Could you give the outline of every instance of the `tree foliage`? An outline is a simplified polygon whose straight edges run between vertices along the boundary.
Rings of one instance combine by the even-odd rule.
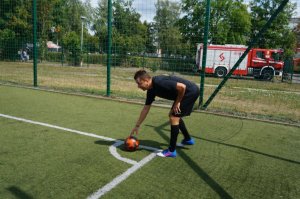
[[[209,39],[211,43],[218,44],[245,44],[248,37],[248,33],[251,27],[250,14],[248,13],[246,5],[241,2],[243,1],[226,0],[220,1],[216,0],[212,0],[211,3],[210,26]],[[182,0],[182,8],[184,15],[179,22],[181,31],[184,36],[184,38],[192,43],[203,43],[204,30],[206,14],[206,1],[202,0]]]
[[[296,26],[293,30],[294,34],[296,35],[297,41],[297,48],[300,48],[300,21],[299,21]]]
[[[115,0],[113,3],[114,8],[113,15],[113,45],[116,49],[115,48],[115,52],[124,55],[130,53],[138,53],[144,51],[145,47],[147,28],[140,20],[140,14],[136,12],[136,11],[132,6],[132,0]]]
[[[25,47],[23,44],[24,42],[29,40],[31,33],[32,25],[30,22],[32,18],[30,13],[31,3],[25,4],[21,1],[14,0],[8,1],[10,0],[5,0],[1,3],[0,10],[0,57],[3,59],[9,59],[16,60],[18,50]]]
[[[63,38],[63,44],[66,49],[68,49],[72,56],[70,56],[69,61],[75,66],[81,65],[80,64],[81,59],[80,50],[80,38],[76,32],[72,31],[70,32],[68,32]]]
[[[124,57],[131,55],[144,55],[148,53],[156,53],[159,48],[162,54],[169,56],[173,55],[194,56],[195,44],[203,42],[206,4],[206,0],[181,0],[180,4],[167,0],[157,0],[154,21],[150,22],[141,22],[141,16],[135,9],[133,5],[134,0],[113,0],[113,52]],[[46,44],[48,40],[63,46],[64,52],[80,58],[81,53],[93,52],[105,53],[107,44],[107,0],[99,0],[96,8],[91,7],[91,0],[37,0],[39,57],[42,61],[48,54]],[[216,44],[247,44],[259,31],[283,0],[250,0],[248,5],[242,0],[211,0],[211,11],[209,35],[209,42]],[[32,44],[32,1],[18,0],[2,0],[0,4],[0,59],[15,59],[19,50],[26,47],[26,44]],[[283,48],[287,55],[291,55],[299,38],[299,28],[292,31],[288,24],[297,5],[289,3],[256,45],[262,48]],[[83,52],[80,48],[82,26],[83,24]],[[82,20],[80,16],[85,16],[87,20]]]
[[[107,35],[107,25],[108,7],[107,0],[99,0],[98,3],[98,4],[94,11],[93,16],[93,23],[91,27],[91,30],[94,31],[95,35],[99,40],[99,52],[104,52],[106,51]]]
[[[179,19],[180,15],[180,7],[178,3],[171,2],[168,0],[157,0],[156,7],[156,14],[154,18],[154,23],[155,35],[157,47],[159,49],[161,49],[161,53],[167,55],[173,54],[177,54],[179,49],[182,47],[181,44],[182,39],[179,28],[176,25]]]
[[[295,35],[289,27],[289,22],[295,9],[295,4],[289,3],[284,9],[277,17],[273,22],[270,27],[264,34],[263,36],[256,45],[262,48],[282,48],[285,50],[285,54],[288,56],[292,54],[296,44],[296,39]],[[253,0],[250,2],[251,14],[251,25],[252,23],[251,37],[253,37],[258,33],[282,2],[281,0]]]

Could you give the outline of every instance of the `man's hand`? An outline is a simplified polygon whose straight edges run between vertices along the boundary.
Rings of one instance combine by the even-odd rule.
[[[131,136],[135,134],[138,135],[139,131],[139,128],[142,123],[146,117],[150,109],[151,105],[144,105],[144,106],[141,112],[137,122],[136,123],[135,127],[133,128],[130,134]]]
[[[130,134],[130,136],[134,136],[132,135],[136,134],[136,137],[138,135],[139,127],[137,126],[135,126],[132,130]]]
[[[178,114],[182,113],[181,112],[180,107],[180,101],[179,103],[175,103],[173,107],[173,113]]]
[[[185,93],[186,87],[186,85],[182,83],[177,82],[179,83],[176,84],[177,96],[177,97],[172,108],[173,113],[176,114],[180,114],[181,112],[180,107],[180,103]]]

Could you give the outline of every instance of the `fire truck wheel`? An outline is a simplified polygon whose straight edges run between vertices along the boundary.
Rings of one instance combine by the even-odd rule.
[[[269,68],[267,68],[263,70],[261,74],[261,78],[262,80],[266,80],[269,81],[273,79],[274,73],[273,69]]]
[[[220,67],[216,68],[215,72],[215,76],[218,77],[225,77],[225,76],[227,73],[227,69],[224,67]]]

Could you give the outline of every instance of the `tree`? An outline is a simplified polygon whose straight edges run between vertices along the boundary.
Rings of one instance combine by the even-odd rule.
[[[16,48],[17,44],[16,41],[16,37],[15,32],[9,29],[2,29],[4,30],[0,30],[0,58],[2,59],[6,59],[15,60],[17,53],[16,52],[18,48]]]
[[[63,45],[64,52],[68,53],[71,57],[71,61],[72,65],[77,66],[79,66],[81,61],[81,56],[82,58],[80,45],[81,41],[80,38],[82,25],[82,21],[81,16],[86,16],[86,12],[82,2],[81,0],[60,0],[58,1],[62,1],[62,7],[59,9],[62,9],[62,13],[61,17],[62,19],[60,22],[63,24],[58,24],[59,28],[61,25],[61,31],[60,33],[63,41]],[[85,20],[84,23],[86,23]]]
[[[85,1],[83,4],[84,11],[85,13],[84,17],[87,18],[82,22],[84,22],[84,26],[83,33],[84,34],[83,39],[84,40],[83,45],[83,51],[86,52],[99,52],[100,50],[99,41],[99,37],[93,35],[97,32],[93,31],[93,29],[94,29],[97,16],[96,13],[97,13],[97,9],[92,7],[91,2],[91,0],[85,0]],[[107,10],[102,10],[102,12],[107,12]]]
[[[180,7],[178,3],[174,3],[167,0],[161,1],[163,0],[157,0],[157,3],[155,4],[156,10],[156,14],[154,18],[154,22],[155,22],[154,28],[156,33],[156,38],[157,48],[162,50],[162,54],[166,54],[168,55],[173,54],[177,54],[179,49],[182,47],[181,42],[182,37],[181,36],[179,28],[176,25],[179,19],[180,13]]]
[[[293,31],[297,39],[297,48],[300,48],[300,21],[298,21],[298,23],[294,29]]]
[[[251,25],[250,16],[247,10],[247,8],[243,1],[225,0],[222,1],[212,0],[211,3],[210,29],[209,34],[209,39],[211,43],[220,44],[246,44],[247,39],[249,36],[248,32],[249,32]],[[193,44],[203,42],[204,29],[205,21],[206,5],[206,1],[202,0],[183,0],[182,9],[184,14],[183,18],[179,21],[180,29],[184,37],[184,39],[188,41]]]
[[[66,29],[65,27],[67,27],[66,24],[68,24],[68,23],[65,18],[64,7],[65,9],[64,3],[66,3],[62,0],[57,0],[53,2],[53,8],[50,13],[51,19],[51,31],[48,32],[48,40],[55,41],[56,41],[57,44],[60,45],[62,38],[63,35]]]
[[[84,16],[87,18],[86,23],[89,28],[92,28],[93,22],[93,20],[95,16],[96,9],[92,7],[91,2],[91,0],[85,0],[85,2],[83,4],[84,12]]]
[[[72,31],[70,32],[68,32],[63,38],[63,45],[65,49],[66,50],[68,51],[70,55],[69,60],[73,66],[79,66],[81,61],[80,42],[80,38],[76,32]]]
[[[182,0],[182,12],[183,16],[178,22],[179,27],[180,31],[182,34],[184,41],[194,44],[203,42],[204,26],[205,12],[205,8],[204,1],[196,0]]]
[[[108,8],[108,4],[107,0],[99,0],[97,8],[95,10],[93,18],[93,23],[91,29],[95,32],[95,36],[99,38],[99,50],[100,52],[104,52],[106,51],[107,35],[107,18]]]
[[[114,8],[113,11],[113,22],[114,28],[116,28],[117,29],[119,33],[123,34],[130,35],[138,34],[140,30],[137,26],[141,24],[140,19],[140,14],[136,12],[136,11],[132,6],[132,4],[133,0],[115,0],[113,3]]]
[[[142,53],[145,49],[146,38],[147,28],[144,24],[141,23],[140,18],[140,14],[138,14],[132,6],[132,0],[116,0],[113,4],[114,9],[113,10],[113,47],[115,47],[114,51],[118,53],[123,55],[135,53]]]
[[[293,52],[296,45],[296,40],[295,36],[292,31],[289,27],[289,22],[296,7],[296,5],[292,3],[288,3],[284,9],[277,17],[273,22],[268,30],[264,33],[262,37],[256,45],[262,48],[283,48],[286,56],[291,56]],[[282,2],[281,0],[251,0],[250,4],[252,20],[252,24],[251,37],[253,37],[258,33]]]
[[[32,3],[24,3],[23,1],[11,0],[6,0],[0,3],[0,50],[2,59],[10,59],[15,60],[19,50],[26,47],[26,43],[30,42],[32,38],[32,24],[30,23],[32,20],[31,11]]]
[[[146,53],[156,53],[155,38],[155,27],[154,29],[155,24],[153,23],[147,23],[146,20],[143,24],[147,27],[146,36],[146,44],[145,42]]]
[[[70,36],[74,39],[76,33],[78,38],[81,33],[81,16],[87,16],[90,20],[93,16],[93,10],[90,4],[90,0],[86,0],[84,5],[81,0],[41,0],[37,2],[37,19],[38,17],[37,26],[37,34],[39,46],[39,56],[42,61],[48,53],[46,43],[51,40],[52,41],[63,44],[62,39],[66,40],[66,36]],[[28,43],[32,43],[33,38],[32,33],[33,29],[32,16],[32,1],[18,0],[2,0],[0,6],[0,46],[1,56],[4,56],[3,52],[5,51],[5,57],[11,59],[15,58],[19,50],[26,47]],[[87,38],[91,41],[90,35],[86,28],[84,30],[85,38]],[[95,50],[94,45],[88,48]],[[70,51],[70,45],[66,50]],[[72,32],[72,34],[66,34]]]
[[[85,10],[82,4],[81,0],[65,0],[67,1],[64,1],[63,9],[62,7],[64,13],[63,15],[64,21],[63,23],[65,27],[65,32],[75,31],[76,34],[80,34],[81,32],[81,16],[86,16]]]
[[[247,10],[247,6],[246,5],[239,2],[234,2],[231,10],[230,11],[229,20],[229,24],[230,28],[228,33],[230,40],[228,40],[228,43],[239,44],[246,44],[250,35],[249,33],[251,29],[251,17]]]
[[[246,44],[247,38],[249,38],[249,33],[251,25],[251,21],[250,14],[248,13],[246,5],[239,1],[229,0],[224,1],[212,1],[212,6],[211,4],[212,9],[211,26],[210,32],[212,33],[210,38],[212,43],[221,44]]]
[[[45,58],[47,51],[47,42],[49,39],[49,34],[51,34],[54,26],[53,21],[54,16],[53,13],[55,8],[54,5],[60,1],[54,0],[40,0],[38,4],[37,5],[38,31],[37,29],[39,48],[39,57],[41,61]]]
[[[84,49],[86,49],[86,52],[93,53],[98,53],[100,51],[99,48],[99,38],[95,36],[90,36],[92,35],[87,34],[85,37]]]

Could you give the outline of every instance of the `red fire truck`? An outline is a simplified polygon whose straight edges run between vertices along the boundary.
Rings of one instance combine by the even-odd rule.
[[[279,49],[268,49],[252,48],[249,52],[245,58],[240,64],[238,68],[233,72],[233,75],[244,76],[252,76],[258,79],[270,80],[276,75],[281,77],[284,64],[282,58],[283,50]],[[206,67],[205,72],[209,74],[213,74],[218,77],[224,77],[228,73],[238,60],[243,53],[247,48],[247,46],[241,45],[233,45],[229,44],[223,45],[214,45],[210,44],[212,45],[208,45],[207,52]],[[196,65],[198,70],[201,70],[202,66],[203,52],[203,44],[197,44]]]

